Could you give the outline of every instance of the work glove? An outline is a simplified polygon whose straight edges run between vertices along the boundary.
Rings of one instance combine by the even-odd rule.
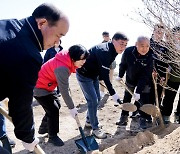
[[[73,118],[76,118],[74,117],[78,114],[77,109],[78,108],[72,108],[74,109],[70,109],[70,113]]]
[[[31,151],[29,152],[33,152],[35,147],[39,142],[39,140],[36,136],[34,140],[32,143],[27,143],[22,141],[22,143],[25,149]]]
[[[113,105],[117,107],[119,104],[123,104],[122,103],[120,100],[120,96],[119,98],[118,94],[114,93],[116,94],[112,95],[113,101],[116,103]]]
[[[136,93],[134,93],[133,96],[135,100],[135,101],[139,101],[140,97],[140,94]]]
[[[122,79],[122,77],[121,79],[118,75],[116,78],[116,81],[121,81]]]

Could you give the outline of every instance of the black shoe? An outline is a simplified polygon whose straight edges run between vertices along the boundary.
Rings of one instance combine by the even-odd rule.
[[[49,136],[49,138],[48,142],[53,144],[55,146],[63,146],[64,144],[64,142],[57,136]]]
[[[128,116],[126,115],[121,115],[120,121],[115,123],[117,124],[116,125],[122,126],[126,126],[128,122]]]
[[[139,124],[141,129],[146,129],[147,128],[146,119],[144,118],[140,118],[139,120]]]

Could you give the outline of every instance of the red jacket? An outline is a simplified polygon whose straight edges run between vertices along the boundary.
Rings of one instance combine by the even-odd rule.
[[[55,69],[59,67],[66,67],[68,68],[70,73],[75,73],[76,69],[76,68],[73,63],[68,52],[69,51],[62,51],[58,53],[57,53],[55,57],[46,62],[46,63],[42,65],[41,70],[40,70],[38,75],[38,79],[36,83],[36,88],[39,88],[44,89],[48,91],[53,91],[57,86],[57,81],[54,72]]]

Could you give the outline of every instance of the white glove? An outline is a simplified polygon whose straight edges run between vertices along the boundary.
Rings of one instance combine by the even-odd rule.
[[[136,93],[135,92],[133,96],[136,101],[139,101],[140,98],[140,94]]]
[[[72,108],[74,109],[70,109],[70,113],[73,118],[76,118],[74,117],[78,114],[77,109],[78,108]]]
[[[116,81],[118,81],[122,80],[122,77],[121,79],[118,75],[116,78]]]
[[[115,102],[114,106],[118,106],[118,105],[123,103],[120,101],[120,96],[119,98],[118,94],[114,93],[116,94],[112,95],[113,101]]]
[[[39,142],[39,140],[36,136],[34,140],[32,143],[27,143],[22,141],[22,143],[25,149],[31,151],[29,152],[33,152],[35,147]]]

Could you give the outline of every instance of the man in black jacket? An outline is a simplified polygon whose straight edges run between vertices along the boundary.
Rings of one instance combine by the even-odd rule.
[[[150,41],[147,37],[141,36],[137,38],[136,46],[133,46],[129,47],[125,50],[121,59],[121,62],[119,66],[119,75],[117,79],[118,80],[122,79],[126,72],[126,84],[129,89],[134,93],[135,104],[137,105],[137,108],[139,108],[141,104],[148,104],[149,102],[149,97],[152,69],[152,51],[150,51]],[[127,111],[122,111],[120,119],[121,120],[115,124],[120,125],[122,126],[127,125],[129,112]],[[144,129],[146,128],[146,121],[148,117],[148,115],[143,112],[139,111],[140,115],[140,127]],[[132,95],[127,91],[125,90],[123,101],[123,103],[127,103],[131,102]]]
[[[9,98],[9,114],[12,118],[13,123],[15,128],[14,131],[17,138],[21,140],[25,148],[30,151],[33,151],[35,146],[38,142],[37,138],[34,134],[34,126],[33,111],[31,106],[33,97],[33,89],[35,85],[42,62],[42,58],[40,52],[54,46],[54,44],[59,42],[60,38],[65,35],[68,31],[69,27],[69,22],[67,17],[59,9],[54,6],[50,4],[42,4],[33,11],[32,16],[26,18],[21,20],[14,19],[4,20],[0,20],[0,70],[1,74],[0,78],[1,84],[0,89],[1,87],[0,100],[1,100],[7,97]]]
[[[101,78],[104,82],[110,94],[115,102],[118,103],[120,100],[119,96],[116,93],[110,81],[109,76],[110,66],[111,64],[115,59],[117,55],[122,53],[126,47],[127,46],[128,38],[122,33],[118,32],[116,33],[115,33],[112,39],[112,42],[102,43],[93,47],[89,50],[90,54],[82,68],[78,69],[76,75],[79,83],[86,99],[88,105],[88,109],[86,121],[86,125],[84,126],[90,126],[93,130],[93,134],[98,138],[106,138],[106,134],[99,128],[98,124],[97,111],[98,101],[100,101],[99,82],[98,77],[101,76]]]

